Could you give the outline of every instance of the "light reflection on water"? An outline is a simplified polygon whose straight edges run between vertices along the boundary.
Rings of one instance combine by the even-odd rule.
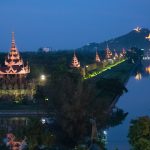
[[[128,82],[127,85],[128,93],[122,95],[116,105],[116,107],[123,109],[124,111],[129,113],[125,120],[124,119],[123,123],[115,127],[108,129],[108,142],[107,146],[108,150],[113,150],[117,147],[120,150],[129,150],[131,146],[129,145],[127,135],[128,135],[128,131],[130,124],[130,122],[131,120],[141,116],[150,115],[150,89],[150,75],[149,77],[150,71],[150,67],[148,64],[147,66],[142,69],[143,70],[147,72],[139,72],[139,70],[135,73],[134,77],[131,77]]]
[[[150,73],[150,65],[146,67],[145,66],[145,70],[149,75]]]
[[[137,73],[135,77],[136,80],[141,80],[142,78],[142,74],[141,73]]]

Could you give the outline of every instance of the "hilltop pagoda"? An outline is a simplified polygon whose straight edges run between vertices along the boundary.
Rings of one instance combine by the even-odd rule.
[[[80,62],[79,62],[77,57],[75,53],[74,51],[74,53],[70,67],[73,68],[79,68],[80,66]]]
[[[4,65],[0,67],[0,97],[2,97],[2,95],[10,95],[17,94],[15,95],[23,94],[23,95],[27,93],[27,91],[26,91],[29,87],[29,83],[28,83],[26,78],[27,76],[30,72],[30,68],[28,64],[28,62],[24,63],[23,60],[20,55],[15,43],[14,32],[12,32],[12,39],[10,51],[6,57],[5,60]]]
[[[96,55],[95,60],[97,63],[101,62],[99,55],[96,49]]]

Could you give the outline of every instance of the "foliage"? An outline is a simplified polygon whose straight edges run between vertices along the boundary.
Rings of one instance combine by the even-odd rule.
[[[49,99],[50,97],[49,105],[49,109],[51,110],[55,110],[56,114],[56,118],[58,119],[58,124],[60,131],[61,135],[57,135],[59,142],[61,142],[65,145],[67,145],[73,147],[73,146],[78,144],[78,142],[83,141],[84,137],[86,136],[90,136],[91,132],[91,128],[90,119],[94,117],[95,119],[96,117],[97,126],[99,127],[103,127],[106,125],[107,119],[107,110],[112,102],[113,100],[113,96],[112,98],[108,97],[109,93],[114,96],[122,94],[122,90],[124,90],[124,86],[119,82],[111,80],[112,84],[111,84],[109,79],[104,81],[104,79],[99,81],[96,86],[92,82],[84,80],[83,81],[77,69],[73,71],[67,72],[60,75],[58,74],[54,76],[51,77],[51,82],[48,88],[47,89],[49,90],[48,94]],[[107,97],[106,95],[107,92]]]
[[[108,125],[112,127],[117,125],[121,124],[124,119],[125,119],[128,114],[129,113],[123,113],[125,112],[121,109],[117,108],[117,110],[113,111],[111,115],[108,119]]]
[[[28,122],[27,126],[22,127],[21,131],[20,129],[16,129],[14,132],[14,133],[18,139],[24,139],[24,137],[27,137],[27,141],[28,145],[31,150],[36,146],[44,145],[50,147],[52,145],[55,138],[53,134],[52,134],[47,126],[42,124],[40,120],[38,119],[40,118],[30,118],[28,121]]]
[[[129,61],[130,62],[134,62],[135,63],[142,60],[143,52],[142,50],[136,47],[133,47],[129,50],[131,51],[127,51],[127,55],[126,55]]]
[[[96,85],[97,87],[97,88],[101,89],[101,93],[106,93],[106,92],[110,95],[116,95],[114,96],[118,95],[122,95],[124,90],[125,91],[127,92],[127,89],[125,87],[119,80],[115,79],[108,79],[103,78],[99,79],[99,80]]]
[[[141,117],[135,120],[133,120],[131,121],[131,125],[129,131],[128,138],[129,136],[129,141],[133,148],[133,150],[150,150],[150,117],[146,116],[142,117]]]

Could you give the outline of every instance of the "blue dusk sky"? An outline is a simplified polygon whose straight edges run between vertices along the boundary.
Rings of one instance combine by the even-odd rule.
[[[36,50],[40,47],[51,47],[55,49],[75,49],[80,47],[90,42],[101,42],[127,33],[137,26],[145,27],[146,28],[150,28],[150,19],[149,14],[150,0],[0,0],[0,52],[9,50],[11,42],[11,32],[14,31],[16,39],[17,46],[20,51],[32,51]]]

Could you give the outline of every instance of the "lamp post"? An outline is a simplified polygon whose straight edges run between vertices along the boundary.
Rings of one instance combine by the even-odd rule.
[[[38,82],[38,84],[44,86],[47,78],[46,75],[42,74],[43,75],[40,75]]]
[[[45,81],[46,80],[46,76],[42,74],[40,77],[40,79],[41,81]]]

